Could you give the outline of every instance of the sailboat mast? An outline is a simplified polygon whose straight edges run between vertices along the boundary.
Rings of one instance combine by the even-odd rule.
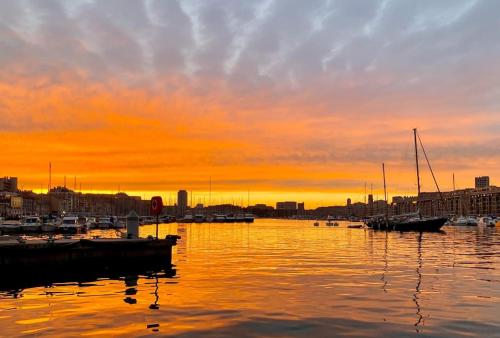
[[[384,198],[386,203],[387,203],[387,199],[386,184],[385,168],[385,164],[383,163],[382,162],[383,175],[384,191]]]
[[[382,163],[383,176],[384,190],[385,208],[385,217],[386,225],[386,229],[387,231],[389,227],[388,214],[388,206],[387,197],[386,182],[385,169],[385,165],[386,164]]]
[[[420,184],[419,165],[418,157],[417,138],[417,130],[415,127],[413,130],[414,134],[414,138],[415,156],[416,164],[417,182],[418,193],[417,198],[420,194],[421,187]]]

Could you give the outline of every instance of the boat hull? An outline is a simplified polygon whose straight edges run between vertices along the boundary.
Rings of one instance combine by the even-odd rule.
[[[391,222],[389,225],[396,231],[406,231],[429,232],[438,232],[448,219],[446,218],[434,218],[430,219],[426,219],[416,220],[404,222]]]
[[[369,227],[375,230],[391,230],[404,232],[408,231],[425,232],[436,232],[440,231],[442,227],[446,222],[448,218],[433,218],[429,219],[419,219],[407,221],[400,221],[402,222],[388,220],[390,221],[386,224],[385,220],[379,220],[371,222],[366,223],[368,227]]]

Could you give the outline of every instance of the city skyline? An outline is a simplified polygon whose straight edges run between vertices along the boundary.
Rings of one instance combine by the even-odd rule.
[[[1,174],[22,177],[22,187],[38,191],[47,186],[47,161],[54,163],[54,181],[62,185],[63,176],[79,178],[84,191],[109,192],[122,190],[147,197],[183,188],[208,194],[208,180],[212,177],[214,195],[229,199],[235,195],[244,200],[249,189],[254,202],[289,200],[305,201],[308,206],[343,204],[348,197],[362,202],[365,184],[373,184],[375,195],[383,196],[380,163],[386,162],[389,195],[412,195],[416,193],[411,128],[418,127],[442,189],[450,190],[454,172],[457,187],[473,186],[474,176],[489,175],[494,181],[500,174],[498,93],[500,89],[498,27],[495,2],[480,1],[422,2],[293,2],[257,1],[249,3],[218,1],[208,4],[191,1],[133,1],[114,6],[112,2],[34,2],[4,1],[0,13],[2,49],[0,60],[0,146],[5,159]],[[423,191],[435,191],[433,182],[423,163]]]

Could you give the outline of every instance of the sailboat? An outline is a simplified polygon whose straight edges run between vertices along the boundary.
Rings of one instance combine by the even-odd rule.
[[[440,230],[442,226],[449,220],[445,217],[423,217],[419,211],[415,212],[417,213],[394,216],[389,218],[386,212],[385,220],[379,217],[369,221],[367,225],[376,229],[386,230],[405,231],[430,232],[435,232]],[[415,150],[416,170],[417,178],[418,196],[420,196],[420,178],[418,157],[417,134],[417,128],[413,129],[414,136]],[[442,199],[441,194],[428,160],[424,149],[424,153],[439,193]],[[384,172],[384,189],[385,187],[385,170]]]

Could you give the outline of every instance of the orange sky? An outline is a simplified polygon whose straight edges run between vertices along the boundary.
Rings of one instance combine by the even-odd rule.
[[[363,201],[365,181],[381,197],[381,161],[387,162],[389,195],[414,193],[415,185],[411,128],[418,127],[443,189],[451,189],[452,173],[456,174],[458,187],[472,186],[475,175],[490,175],[493,183],[500,177],[500,115],[498,101],[499,42],[486,34],[483,43],[467,48],[445,27],[429,21],[423,30],[396,36],[385,25],[358,33],[359,21],[345,26],[354,36],[334,34],[337,21],[323,18],[320,30],[295,22],[293,13],[273,19],[279,9],[267,8],[269,18],[257,16],[257,9],[244,9],[255,15],[252,20],[242,15],[237,4],[225,9],[248,26],[240,30],[218,6],[191,8],[188,2],[163,13],[161,9],[133,10],[136,22],[129,18],[125,9],[93,8],[99,4],[58,4],[48,8],[36,3],[38,16],[21,5],[4,8],[0,36],[4,42],[0,59],[0,147],[3,156],[0,175],[18,176],[23,189],[45,189],[48,183],[48,161],[53,164],[53,185],[63,183],[64,174],[72,188],[74,175],[84,191],[123,191],[148,197],[158,193],[172,200],[177,189],[194,190],[195,202],[208,202],[209,181],[212,177],[212,201],[247,204],[249,190],[251,204],[288,199],[306,202],[307,207],[344,203],[347,197]],[[464,14],[452,5],[442,13],[462,13],[453,23],[463,37],[489,26],[473,18],[486,8],[470,8]],[[423,174],[423,190],[434,190],[430,175]],[[383,22],[390,26],[398,24],[389,15]],[[172,40],[162,38],[168,31],[177,37]],[[365,22],[371,22],[373,13],[367,11]]]

